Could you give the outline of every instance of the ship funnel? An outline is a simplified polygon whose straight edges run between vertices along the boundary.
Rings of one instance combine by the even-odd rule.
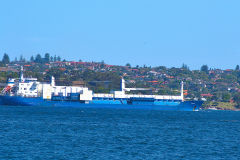
[[[52,75],[51,80],[51,86],[55,86],[55,79]]]

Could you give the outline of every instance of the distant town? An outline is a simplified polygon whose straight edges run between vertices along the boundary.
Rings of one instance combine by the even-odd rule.
[[[24,73],[26,77],[33,77],[38,78],[39,81],[44,81],[49,82],[51,76],[55,76],[57,85],[78,85],[87,86],[96,93],[104,92],[107,93],[112,90],[120,90],[120,80],[122,76],[126,79],[128,87],[142,87],[151,88],[151,91],[137,91],[139,95],[144,93],[142,92],[151,92],[151,94],[172,95],[176,95],[180,94],[180,82],[184,80],[184,94],[186,100],[199,99],[205,101],[203,108],[213,108],[227,110],[234,110],[239,108],[240,104],[240,69],[238,64],[236,68],[223,70],[210,68],[206,65],[204,65],[198,70],[190,70],[186,64],[183,64],[181,68],[168,68],[164,66],[153,67],[149,66],[133,66],[129,63],[123,66],[106,64],[104,61],[100,62],[83,62],[82,60],[74,61],[70,61],[63,59],[59,56],[51,56],[48,52],[43,56],[39,54],[31,56],[29,60],[22,56],[13,60],[10,60],[9,55],[5,53],[0,64],[0,78],[1,88],[3,88],[8,78],[15,78],[19,77],[20,66],[24,66]]]

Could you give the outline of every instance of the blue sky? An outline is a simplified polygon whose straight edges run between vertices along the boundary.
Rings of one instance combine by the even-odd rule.
[[[216,68],[233,68],[240,63],[240,12],[239,8],[240,4],[239,0],[160,0],[20,0],[0,0],[0,57],[5,53],[9,53],[11,60],[22,55],[28,58],[32,55],[39,53],[43,55],[47,52],[53,55],[59,55],[64,58],[69,60],[98,61],[104,61],[109,64],[115,64],[124,65],[128,62],[133,65],[145,65],[157,66],[162,65],[170,67],[179,67],[184,63],[188,65],[192,69],[199,69],[202,64],[208,64],[209,67]]]

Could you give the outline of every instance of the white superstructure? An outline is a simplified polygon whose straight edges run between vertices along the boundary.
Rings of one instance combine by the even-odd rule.
[[[3,90],[2,93],[4,94],[8,94],[11,96],[33,97],[41,97],[44,99],[49,99],[49,100],[54,96],[59,96],[66,97],[73,93],[79,93],[80,95],[79,100],[88,101],[92,100],[92,96],[93,94],[91,90],[90,90],[86,87],[66,86],[56,86],[55,83],[55,78],[51,76],[51,82],[49,83],[44,83],[38,82],[36,78],[25,78],[23,75],[23,69],[21,66],[21,72],[20,79],[9,79],[7,85]]]

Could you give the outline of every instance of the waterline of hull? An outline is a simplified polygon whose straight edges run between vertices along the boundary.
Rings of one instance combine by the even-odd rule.
[[[106,101],[94,100],[89,102],[88,104],[82,103],[78,101],[58,101],[44,100],[41,98],[30,98],[15,96],[0,96],[0,104],[4,105],[23,106],[49,106],[70,107],[74,107],[95,108],[109,108],[130,109],[144,109],[159,110],[163,110],[184,111],[198,111],[203,102],[199,101],[195,101],[175,102],[162,102],[151,104],[144,104],[146,103],[140,104],[128,105],[126,101]]]

